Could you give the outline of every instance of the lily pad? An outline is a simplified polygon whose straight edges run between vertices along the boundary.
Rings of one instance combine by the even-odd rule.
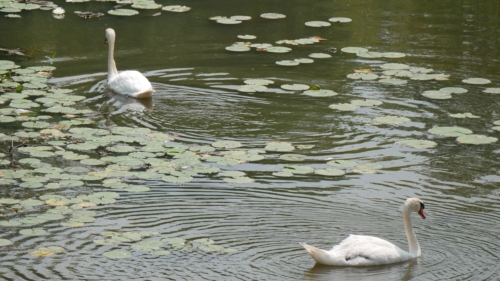
[[[448,137],[458,137],[464,135],[468,135],[474,133],[470,130],[465,128],[457,127],[435,127],[430,129],[429,128],[428,132],[434,134],[443,136]]]
[[[388,78],[384,79],[380,79],[379,82],[380,83],[394,85],[403,85],[407,84],[407,81],[405,80],[394,78]]]
[[[378,100],[372,99],[367,99],[365,100],[353,100],[352,99],[351,104],[362,107],[366,107],[377,106],[382,104],[384,103]]]
[[[284,154],[279,157],[281,160],[292,161],[301,162],[299,161],[304,161],[306,156],[301,154]]]
[[[112,10],[108,11],[108,14],[118,16],[131,16],[139,14],[139,12],[135,10],[131,9],[114,9],[116,10]]]
[[[355,54],[359,52],[368,52],[368,49],[360,47],[345,47],[341,49],[341,51],[347,53],[351,53]]]
[[[500,88],[488,88],[484,90],[483,91],[483,92],[493,94],[500,94]]]
[[[300,64],[299,62],[292,60],[282,60],[280,61],[276,61],[276,64],[284,66],[296,66]]]
[[[4,246],[12,244],[12,241],[7,239],[0,239],[0,247],[3,246]]]
[[[360,107],[354,104],[350,103],[341,103],[337,104],[333,104],[329,105],[329,108],[341,111],[353,111],[360,108]]]
[[[462,144],[475,144],[473,145],[488,144],[493,143],[498,141],[498,139],[494,137],[490,137],[483,135],[474,135],[470,134],[472,135],[464,135],[457,137],[457,141]]]
[[[325,90],[322,89],[318,90],[308,90],[303,92],[303,96],[304,95],[315,97],[327,97],[334,96],[338,95],[338,93],[331,90]]]
[[[172,12],[186,12],[190,10],[191,10],[191,8],[186,6],[176,5],[168,5],[170,6],[166,6],[162,7],[162,10]]]
[[[111,259],[118,259],[129,258],[133,255],[129,252],[127,251],[123,251],[118,250],[114,251],[111,251],[103,253],[103,257],[104,256]]]
[[[226,141],[217,141],[212,143],[211,145],[214,147],[219,148],[223,148],[228,149],[241,147],[242,145],[241,143],[237,141],[232,141],[228,140]]]
[[[389,115],[390,116],[386,116],[376,117],[374,120],[375,123],[386,124],[393,125],[402,124],[407,122],[411,122],[411,119],[410,119],[406,117],[402,117]]]
[[[268,89],[267,88],[266,86],[258,85],[241,85],[243,86],[239,86],[237,90],[240,92],[252,93],[259,92],[264,92]]]
[[[276,151],[283,152],[292,151],[295,149],[293,145],[291,143],[285,142],[268,142],[265,148],[263,149],[270,151]]]
[[[335,167],[344,168],[353,167],[358,165],[359,164],[355,161],[351,160],[332,160],[328,162],[327,163],[327,164]]]
[[[386,63],[379,66],[383,69],[398,70],[406,69],[410,69],[410,66],[406,65],[407,64],[393,63]]]
[[[450,114],[449,115],[450,117],[457,118],[480,118],[480,116],[473,115],[472,113],[468,112],[464,113]]]
[[[331,23],[323,21],[309,21],[305,23],[306,26],[313,27],[326,27],[331,26]]]
[[[280,87],[285,90],[298,91],[303,90],[307,90],[311,87],[310,86],[303,84],[283,84],[285,85],[281,85]]]
[[[438,91],[449,93],[452,94],[461,94],[469,92],[467,91],[469,90],[459,87],[444,87],[446,88],[442,88]]]
[[[19,234],[30,236],[38,236],[43,235],[47,233],[48,232],[42,229],[38,228],[36,229],[26,229],[20,230]]]
[[[260,15],[262,18],[269,19],[282,19],[286,17],[284,14],[274,13],[264,13]]]
[[[447,92],[433,90],[423,91],[422,95],[428,98],[435,99],[450,99],[452,98],[451,93]]]
[[[217,23],[230,25],[239,24],[243,22],[238,20],[227,18],[221,18],[216,20]]]
[[[344,17],[333,17],[329,19],[330,22],[334,22],[335,24],[335,22],[344,23],[352,22],[352,19]]]
[[[482,85],[491,83],[491,81],[487,79],[481,78],[470,78],[462,80],[463,83],[477,85]]]
[[[294,174],[309,174],[314,173],[314,168],[306,166],[288,165],[290,166],[285,166],[282,170],[286,172],[290,172]]]
[[[314,171],[314,175],[315,174],[326,176],[341,176],[345,174],[345,171],[338,169],[331,168],[327,168],[325,169],[317,169]]]
[[[324,53],[312,53],[308,55],[310,56],[308,57],[320,59],[327,58],[331,58],[332,56],[328,54]]]
[[[246,40],[252,40],[257,38],[256,36],[252,35],[239,35],[237,36],[239,39]]]
[[[405,140],[394,142],[397,144],[398,144],[414,148],[433,148],[437,146],[437,143],[433,141],[425,140],[411,139],[407,139],[409,140]]]

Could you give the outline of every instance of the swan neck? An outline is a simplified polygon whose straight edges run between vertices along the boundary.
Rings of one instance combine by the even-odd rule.
[[[108,82],[112,80],[111,79],[117,75],[118,73],[114,59],[114,47],[115,39],[113,35],[112,37],[108,38]]]
[[[409,245],[409,252],[411,256],[417,257],[421,255],[421,250],[416,236],[414,232],[411,220],[411,213],[410,206],[406,204],[403,210],[403,214],[405,229]]]

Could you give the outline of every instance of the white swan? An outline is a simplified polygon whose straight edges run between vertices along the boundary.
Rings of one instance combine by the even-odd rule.
[[[114,55],[115,31],[109,27],[106,31],[106,43],[108,43],[108,80],[107,85],[114,93],[125,95],[136,98],[148,98],[152,96],[153,90],[152,85],[144,75],[137,71],[125,71],[118,73],[114,59]]]
[[[326,265],[343,266],[363,266],[387,264],[405,261],[421,256],[421,250],[412,226],[411,219],[411,211],[416,212],[425,220],[424,206],[423,202],[417,198],[408,198],[404,204],[403,213],[404,223],[409,246],[409,252],[402,250],[395,245],[383,239],[371,236],[355,235],[351,235],[340,243],[328,251],[317,248],[304,243],[300,243],[317,263]]]

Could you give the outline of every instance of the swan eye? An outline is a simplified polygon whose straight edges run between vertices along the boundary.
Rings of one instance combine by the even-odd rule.
[[[425,209],[425,207],[423,203],[424,202],[420,202],[420,207],[421,209]]]

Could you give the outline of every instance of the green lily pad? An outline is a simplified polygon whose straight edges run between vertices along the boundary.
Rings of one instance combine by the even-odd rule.
[[[322,89],[318,90],[308,90],[303,92],[303,96],[304,95],[315,97],[327,97],[334,96],[338,95],[338,93],[331,90],[325,90]]]
[[[382,53],[382,56],[386,58],[401,58],[406,57],[406,54],[397,52],[384,52],[386,53]]]
[[[354,104],[350,103],[341,103],[337,104],[333,104],[329,105],[329,108],[341,111],[353,111],[360,108],[360,107]]]
[[[286,17],[284,14],[274,13],[264,13],[260,15],[262,18],[269,19],[282,19]]]
[[[487,79],[481,78],[470,78],[462,80],[463,83],[477,85],[482,85],[491,83],[491,81]]]
[[[212,143],[211,145],[214,147],[219,148],[223,148],[228,149],[241,147],[242,145],[241,143],[237,141],[232,141],[228,140],[226,141],[217,141]]]
[[[276,61],[276,64],[284,66],[296,66],[300,64],[299,62],[292,60],[282,60],[280,61]]]
[[[292,51],[292,49],[287,47],[271,46],[273,47],[266,48],[265,51],[271,53],[287,53]]]
[[[403,85],[407,84],[407,81],[405,80],[394,78],[389,78],[385,79],[380,79],[379,82],[380,83],[394,85]]]
[[[347,75],[347,79],[348,78],[356,80],[367,80],[365,81],[375,80],[379,78],[380,77],[376,74],[372,73],[354,73]]]
[[[306,26],[313,27],[326,27],[331,26],[331,23],[323,21],[309,21],[305,23]]]
[[[191,10],[191,8],[186,6],[176,5],[170,5],[168,6],[164,6],[163,5],[162,10],[172,12],[186,12],[190,10]]]
[[[185,183],[190,182],[194,179],[192,177],[188,176],[183,176],[179,177],[173,176],[165,176],[161,178],[163,179],[162,180],[166,182],[175,183]]]
[[[435,127],[430,129],[429,128],[428,132],[434,134],[443,136],[448,137],[458,137],[464,135],[468,135],[474,133],[470,130],[465,128],[457,127]]]
[[[22,225],[22,223],[18,221],[10,220],[8,221],[0,221],[0,226],[10,227],[10,226],[14,227]]]
[[[239,39],[246,40],[252,40],[257,38],[256,36],[252,35],[239,35],[237,36]]]
[[[442,88],[438,91],[449,93],[452,94],[461,94],[469,92],[467,91],[469,90],[459,87],[444,87],[446,88]]]
[[[250,51],[251,49],[250,47],[244,46],[233,45],[231,46],[225,47],[225,50],[235,52],[243,52]]]
[[[248,79],[244,81],[245,84],[252,85],[260,85],[265,86],[269,85],[274,84],[274,81],[266,79]]]
[[[411,139],[407,139],[409,140],[405,140],[394,142],[397,144],[398,144],[414,148],[433,148],[437,146],[437,143],[433,141],[425,140]]]
[[[332,56],[328,54],[324,53],[312,53],[308,55],[310,56],[308,57],[320,59],[327,58],[331,58]]]
[[[251,178],[243,176],[244,177],[228,178],[224,178],[223,180],[229,183],[242,184],[250,183],[255,182],[255,180]]]
[[[367,99],[365,100],[353,100],[352,99],[351,104],[362,107],[366,107],[377,106],[382,104],[384,103],[378,100],[372,99]]]
[[[19,234],[30,236],[38,236],[43,235],[47,233],[48,232],[42,229],[38,228],[39,229],[26,229],[20,230]]]
[[[166,238],[161,240],[161,241],[169,244],[173,246],[174,245],[183,245],[186,241],[186,240],[182,238],[178,238],[175,237],[171,238]]]
[[[273,172],[272,174],[273,176],[282,177],[293,177],[294,175],[294,174],[288,171],[280,171],[278,172]]]
[[[357,166],[359,164],[355,161],[349,160],[332,160],[328,162],[327,163],[327,164],[333,166],[341,168],[345,168]]]
[[[494,137],[490,137],[483,135],[474,135],[470,134],[472,135],[464,135],[457,137],[457,141],[462,144],[475,144],[473,145],[488,144],[493,143],[498,141],[498,139]]]
[[[313,63],[314,61],[314,60],[307,58],[300,58],[298,59],[294,59],[294,61],[304,64],[306,64]]]
[[[243,86],[239,86],[237,90],[240,92],[252,93],[257,92],[265,92],[267,89],[267,87],[260,85],[241,85]]]
[[[500,94],[500,88],[488,88],[484,90],[483,91],[483,92],[493,94]]]
[[[396,125],[401,124],[408,122],[411,122],[411,119],[404,117],[394,116],[391,115],[387,116],[375,117],[374,122],[382,124]]]
[[[279,157],[279,158],[283,160],[290,161],[298,161],[296,162],[304,161],[306,156],[305,155],[297,154],[284,154]]]
[[[472,113],[467,112],[465,113],[449,114],[450,117],[457,118],[480,118],[480,116],[473,115]]]
[[[385,63],[387,64],[383,64],[379,66],[383,69],[399,70],[406,69],[410,69],[410,66],[406,65],[407,64],[393,63]]]
[[[118,250],[114,251],[111,251],[103,253],[103,257],[104,256],[111,259],[118,259],[129,258],[133,255],[129,252],[127,251],[123,251]]]
[[[108,11],[108,14],[118,16],[131,16],[139,14],[139,12],[135,10],[129,9],[114,9],[116,10],[112,10]]]
[[[160,246],[165,242],[163,242],[159,240],[144,240],[132,245],[132,248],[137,250],[146,251],[159,250],[160,248]]]
[[[4,246],[12,244],[12,241],[7,239],[0,239],[0,247],[3,246]]]
[[[268,142],[265,148],[264,149],[268,151],[271,151],[286,152],[295,150],[295,148],[291,143],[285,142]]]
[[[290,90],[294,91],[307,90],[311,87],[310,86],[303,84],[283,84],[285,85],[281,85],[280,87],[285,90]]]
[[[328,20],[331,22],[337,23],[335,22],[342,23],[347,23],[352,21],[352,19],[344,17],[333,17]]]
[[[285,166],[282,170],[286,172],[286,171],[290,172],[294,174],[309,174],[314,173],[314,168],[306,166],[288,165],[290,166]]]
[[[345,171],[339,169],[331,168],[327,168],[325,169],[317,169],[314,171],[314,175],[315,174],[326,176],[341,176],[345,174]]]
[[[383,57],[383,53],[379,52],[359,52],[355,54],[359,57],[366,58],[381,58]]]
[[[368,52],[368,49],[359,47],[345,47],[341,49],[341,51],[347,53],[351,53],[355,54],[359,52]]]

